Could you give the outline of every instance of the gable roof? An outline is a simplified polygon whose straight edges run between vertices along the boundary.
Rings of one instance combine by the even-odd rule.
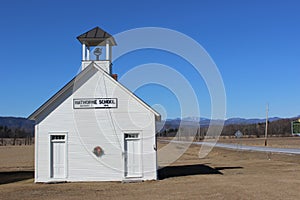
[[[78,40],[83,44],[83,43],[89,46],[103,46],[105,45],[104,41],[109,40],[112,46],[115,46],[116,44],[116,43],[113,37],[108,33],[102,29],[98,27],[96,27],[84,33],[77,37]]]
[[[152,108],[142,100],[131,92],[131,91],[124,86],[113,78],[107,73],[99,66],[95,63],[92,61],[93,62],[89,65],[82,71],[77,75],[61,89],[42,105],[27,118],[31,120],[36,120],[38,119],[40,115],[42,115],[44,111],[58,104],[58,105],[63,102],[66,98],[63,98],[64,94],[68,94],[67,97],[68,97],[73,94],[73,90],[72,90],[76,81],[80,80],[83,76],[89,73],[89,72],[94,74],[91,75],[94,75],[96,73],[92,71],[94,70],[101,71],[103,74],[105,76],[115,83],[116,84],[128,94],[135,99],[148,110],[154,114],[157,121],[161,121],[161,117],[159,113]]]

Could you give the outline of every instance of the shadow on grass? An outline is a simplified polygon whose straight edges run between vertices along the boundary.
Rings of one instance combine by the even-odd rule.
[[[243,169],[243,167],[217,167],[214,169],[219,170],[235,169]]]
[[[25,180],[26,180],[34,178],[34,171],[15,171],[11,172],[0,172],[0,185],[2,184],[6,184],[20,181]]]
[[[195,165],[174,166],[169,166],[162,168],[158,170],[158,177],[161,181],[162,180],[167,178],[184,176],[195,175],[199,175],[216,174],[223,175],[223,173],[219,171],[221,170],[232,169],[240,169],[243,167],[221,167],[213,168],[206,165],[200,164],[197,164]]]

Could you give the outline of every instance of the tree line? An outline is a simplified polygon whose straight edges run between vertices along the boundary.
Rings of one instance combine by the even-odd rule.
[[[28,145],[33,143],[33,138],[32,133],[31,133],[27,131],[23,128],[10,128],[7,126],[0,126],[0,146],[5,145],[21,145],[23,144]]]
[[[231,136],[235,134],[238,130],[242,132],[244,134],[243,135],[260,137],[265,135],[266,123],[259,123],[255,124],[236,124],[228,125],[224,126],[223,130],[221,135],[227,136]],[[268,135],[271,136],[291,136],[291,122],[294,120],[288,119],[282,119],[271,122],[268,122]]]
[[[221,136],[225,136],[234,137],[237,131],[241,131],[242,132],[244,136],[255,137],[261,137],[265,135],[265,133],[266,123],[256,123],[254,124],[233,124],[225,125],[222,130],[221,135]],[[291,126],[291,122],[295,120],[294,118],[290,119],[282,119],[270,122],[268,122],[268,136],[292,136],[291,131],[292,133]],[[185,132],[189,132],[193,129],[194,133],[193,135],[196,137],[196,141],[197,140],[205,139],[203,138],[207,135],[208,127],[209,126],[201,126],[200,128],[196,129],[195,128],[186,126],[184,127],[169,128],[168,125],[158,133],[158,136],[165,137],[173,137],[177,135],[179,129],[181,128],[183,133]]]
[[[31,133],[27,131],[23,128],[10,128],[6,126],[0,126],[0,137],[3,138],[14,138],[12,137],[24,138],[32,135],[31,134]]]

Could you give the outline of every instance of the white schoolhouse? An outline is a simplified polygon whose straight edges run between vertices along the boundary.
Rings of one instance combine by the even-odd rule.
[[[111,59],[112,47],[117,44],[112,36],[98,27],[97,27],[77,37],[82,45],[82,63],[81,72],[76,76],[32,114],[28,118],[35,121],[35,182],[88,181],[132,181],[157,180],[157,160],[155,131],[156,121],[160,120],[160,114],[158,113],[118,82],[116,75],[111,74]]]

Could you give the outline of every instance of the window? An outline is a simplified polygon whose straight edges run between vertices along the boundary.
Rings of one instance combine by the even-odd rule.
[[[51,135],[51,141],[64,141],[65,139],[65,135]]]
[[[125,139],[135,138],[138,138],[139,134],[137,133],[133,133],[129,134],[125,134],[124,138],[125,136]]]

